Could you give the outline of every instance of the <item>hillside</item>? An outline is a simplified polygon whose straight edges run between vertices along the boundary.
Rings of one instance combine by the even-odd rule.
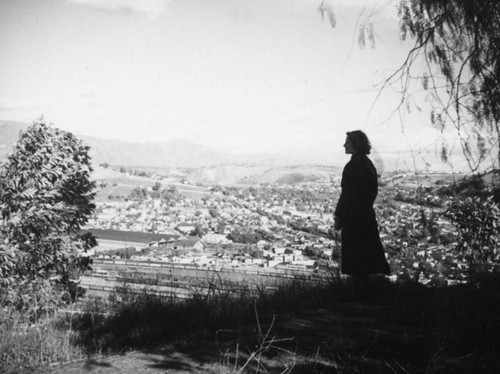
[[[301,159],[298,155],[292,156],[285,154],[250,153],[229,153],[221,152],[200,144],[184,140],[178,140],[161,143],[130,143],[118,140],[102,139],[85,136],[80,136],[86,144],[91,147],[91,155],[95,164],[105,163],[122,166],[136,166],[156,168],[204,168],[191,177],[195,183],[201,178],[202,183],[214,183],[229,184],[236,183],[241,179],[254,174],[254,169],[258,172],[262,171],[263,165],[293,165],[310,163],[307,158]]]
[[[75,135],[89,146],[94,166],[106,163],[118,167],[132,167],[152,174],[168,176],[177,174],[191,183],[231,185],[236,184],[282,183],[293,184],[306,182],[326,182],[332,174],[340,175],[341,169],[331,165],[343,165],[350,159],[339,149],[335,152],[325,144],[318,144],[314,147],[305,145],[299,148],[284,150],[274,154],[264,153],[230,153],[222,152],[200,144],[184,140],[179,140],[160,143],[135,143],[112,139],[104,139],[91,136]],[[10,153],[21,131],[28,127],[28,123],[9,121],[0,121],[0,161]],[[394,155],[385,152],[382,160],[381,155],[371,155],[379,170],[388,174],[392,167]],[[435,164],[437,170],[442,166]],[[406,173],[411,173],[410,168]]]
[[[279,291],[255,299],[244,295],[233,299],[222,292],[223,297],[201,298],[180,303],[162,303],[152,296],[134,297],[123,288],[120,301],[108,306],[89,302],[86,315],[73,317],[74,334],[85,351],[80,360],[60,365],[51,365],[52,373],[212,373],[471,373],[498,373],[498,319],[499,305],[496,291],[499,284],[498,274],[484,275],[479,284],[429,288],[413,283],[391,283],[379,278],[365,284],[358,284],[340,279],[322,286],[313,286],[302,283],[293,287],[281,287]]]
[[[174,141],[162,143],[130,143],[118,140],[102,139],[92,137],[82,136],[83,141],[92,148],[90,152],[95,163],[108,163],[112,165],[131,166],[172,167],[201,167],[226,162],[230,160],[229,156],[223,153],[215,151],[208,147],[187,141]]]
[[[94,137],[74,134],[91,148],[90,153],[95,165],[106,163],[114,165],[132,166],[167,167],[199,167],[226,162],[231,160],[230,156],[201,145],[185,141],[174,141],[163,143],[130,143],[122,141],[109,139],[101,139]],[[26,129],[30,123],[10,121],[0,121],[0,160],[4,159],[11,151],[19,136],[20,132]]]
[[[246,184],[253,184],[272,183],[285,184],[316,183],[329,183],[333,177],[334,178],[340,175],[342,169],[338,167],[315,165],[296,165],[292,166],[272,167],[264,172],[243,178],[240,182]]]
[[[156,170],[155,178],[132,175],[107,168],[96,166],[92,177],[101,185],[99,196],[106,198],[110,194],[117,196],[122,195],[126,196],[136,187],[151,187],[159,180],[163,187],[170,185],[176,185],[179,191],[184,191],[189,187],[194,188],[198,186],[223,185],[247,185],[270,184],[276,183],[293,185],[304,183],[330,183],[332,179],[340,178],[341,169],[336,167],[322,166],[317,165],[283,166],[260,164],[225,164],[214,166],[188,169],[170,169]],[[182,183],[186,180],[188,184]]]
[[[339,175],[341,169],[335,167],[312,165],[286,166],[259,164],[229,165],[227,164],[203,168],[193,171],[188,175],[187,180],[192,183],[229,185],[236,184],[252,185],[270,183],[290,184],[309,183],[326,183],[330,182],[331,178]]]
[[[247,169],[248,164],[283,165],[310,163],[309,159],[288,153],[282,154],[254,153],[229,153],[218,151],[206,146],[185,140],[178,140],[160,143],[156,142],[143,143],[137,142],[129,142],[113,139],[104,139],[90,136],[74,134],[90,147],[90,154],[95,166],[105,163],[117,166],[151,168],[203,168],[216,165],[232,165],[228,168],[216,170],[204,170],[191,178],[207,180],[203,183],[221,183],[228,184],[233,183],[254,173]],[[9,121],[0,121],[0,160],[7,156],[18,139],[19,133],[28,127],[29,123]],[[239,168],[240,164],[246,165],[243,169]]]

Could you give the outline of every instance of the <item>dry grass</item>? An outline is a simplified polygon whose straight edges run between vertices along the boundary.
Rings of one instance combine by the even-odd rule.
[[[475,284],[435,288],[427,288],[414,283],[393,284],[383,279],[376,279],[364,285],[338,279],[324,285],[288,284],[271,294],[263,292],[255,297],[242,295],[237,297],[215,292],[208,297],[201,295],[185,301],[163,300],[147,294],[133,295],[124,290],[110,302],[94,300],[88,302],[83,314],[52,317],[44,323],[27,328],[19,318],[5,318],[0,328],[0,372],[16,371],[19,367],[42,368],[54,362],[63,362],[87,356],[124,354],[130,350],[159,355],[167,347],[189,353],[193,360],[203,364],[207,372],[228,373],[355,373],[368,372],[407,373],[464,373],[493,372],[500,367],[500,362],[496,354],[500,349],[500,274],[488,274]],[[195,353],[204,350],[203,359]]]

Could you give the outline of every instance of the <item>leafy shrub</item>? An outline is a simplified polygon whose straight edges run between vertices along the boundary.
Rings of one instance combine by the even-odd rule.
[[[53,292],[59,293],[58,299],[71,298],[79,293],[74,281],[79,271],[88,267],[90,261],[79,257],[78,253],[87,250],[96,244],[95,238],[89,234],[81,234],[80,229],[95,209],[93,202],[95,183],[90,180],[91,167],[88,153],[89,149],[71,134],[49,126],[41,122],[36,122],[22,134],[12,153],[0,168],[0,297],[6,305],[14,305],[20,309],[25,310],[35,304],[41,308],[55,301]]]
[[[486,199],[482,199],[478,197],[465,197],[467,198],[453,200],[444,215],[454,223],[458,232],[458,243],[456,248],[462,258],[468,263],[471,277],[478,271],[478,267],[489,267],[493,264],[498,264],[500,257],[500,206],[494,202],[492,196]]]

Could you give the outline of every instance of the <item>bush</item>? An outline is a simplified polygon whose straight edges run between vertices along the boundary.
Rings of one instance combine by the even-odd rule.
[[[88,153],[89,149],[71,134],[49,126],[41,122],[36,122],[21,134],[12,154],[0,168],[0,298],[6,305],[14,305],[23,310],[27,310],[35,305],[42,309],[52,303],[73,297],[77,294],[74,281],[80,271],[88,268],[89,262],[79,257],[79,253],[92,247],[97,243],[91,234],[82,234],[79,229],[85,224],[95,208],[93,202],[95,183],[90,180],[90,174],[92,170]],[[54,293],[59,292],[59,296],[54,300]]]
[[[460,255],[469,264],[469,275],[472,276],[481,268],[487,268],[499,263],[500,257],[500,206],[494,202],[492,196],[486,199],[482,199],[478,197],[465,197],[467,198],[453,200],[444,215],[455,225],[458,232],[458,243],[456,248]]]

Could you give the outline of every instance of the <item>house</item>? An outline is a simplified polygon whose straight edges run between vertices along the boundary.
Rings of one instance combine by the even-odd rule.
[[[180,239],[175,242],[171,243],[174,245],[174,249],[193,249],[196,245],[196,249],[203,251],[203,245],[200,241],[199,237],[194,236],[192,237],[188,237],[184,239]]]
[[[279,264],[280,264],[280,261],[278,260],[274,260],[275,259],[271,260],[268,260],[267,265],[269,267],[274,267]]]
[[[267,248],[271,245],[271,242],[265,240],[261,240],[257,242],[257,247],[259,250],[263,250]]]
[[[285,252],[285,248],[283,247],[279,248],[281,247],[275,247],[274,249],[273,247],[273,252],[276,254],[284,254]]]
[[[189,264],[193,262],[194,261],[190,258],[182,256],[183,257],[173,256],[172,258],[172,262],[174,263],[185,264]]]
[[[181,223],[183,224],[179,224],[176,229],[180,232],[186,235],[188,235],[196,230],[196,229],[195,225],[186,223]]]
[[[231,243],[231,240],[227,239],[226,235],[216,234],[210,233],[203,236],[202,241],[207,244],[224,244]]]
[[[204,247],[203,242],[202,244],[201,240],[199,240],[193,245],[193,249],[196,251],[198,251],[203,252],[205,248]]]

